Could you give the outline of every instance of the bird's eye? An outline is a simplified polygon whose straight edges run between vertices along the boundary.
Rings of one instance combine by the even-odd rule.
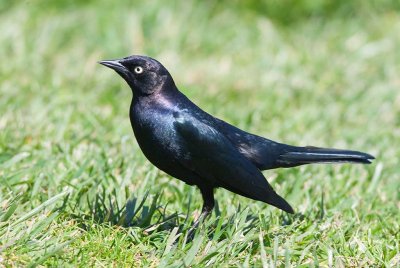
[[[143,68],[139,66],[137,66],[134,68],[134,72],[137,74],[139,74],[143,73]]]

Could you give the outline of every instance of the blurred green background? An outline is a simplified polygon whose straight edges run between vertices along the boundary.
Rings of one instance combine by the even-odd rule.
[[[280,1],[105,1],[44,0],[18,1],[0,1],[0,266],[147,266],[151,267],[210,266],[232,267],[287,266],[398,266],[400,262],[400,178],[399,174],[400,140],[400,2],[393,0],[369,1],[288,0]],[[319,165],[263,172],[273,187],[292,204],[298,214],[289,216],[274,208],[221,190],[216,190],[217,210],[191,242],[186,240],[186,229],[200,211],[202,201],[198,191],[159,171],[144,158],[134,138],[128,118],[131,91],[115,73],[97,64],[99,60],[123,57],[132,54],[144,54],[156,58],[168,68],[182,92],[207,111],[247,131],[289,144],[344,148],[366,151],[376,156],[376,161],[370,166],[344,165]]]

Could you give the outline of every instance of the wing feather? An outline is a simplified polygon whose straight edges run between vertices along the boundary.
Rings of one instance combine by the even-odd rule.
[[[239,152],[235,146],[221,133],[214,128],[200,121],[188,113],[182,112],[174,112],[174,126],[183,143],[188,154],[187,156],[179,160],[185,167],[190,169],[209,184],[215,187],[222,187],[234,192],[250,198],[266,202],[288,212],[294,212],[289,204],[274,191],[258,168]]]

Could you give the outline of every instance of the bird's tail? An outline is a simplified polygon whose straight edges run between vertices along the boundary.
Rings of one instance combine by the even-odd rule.
[[[312,147],[294,147],[290,146],[286,151],[279,155],[277,162],[279,164],[283,167],[290,167],[307,164],[316,163],[351,163],[370,164],[374,157],[369,154],[361,152],[348,150],[335,149]]]

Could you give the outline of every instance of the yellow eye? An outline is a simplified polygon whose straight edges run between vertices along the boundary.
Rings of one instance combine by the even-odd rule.
[[[137,74],[139,74],[143,73],[143,68],[139,66],[137,66],[134,68],[134,72]]]

